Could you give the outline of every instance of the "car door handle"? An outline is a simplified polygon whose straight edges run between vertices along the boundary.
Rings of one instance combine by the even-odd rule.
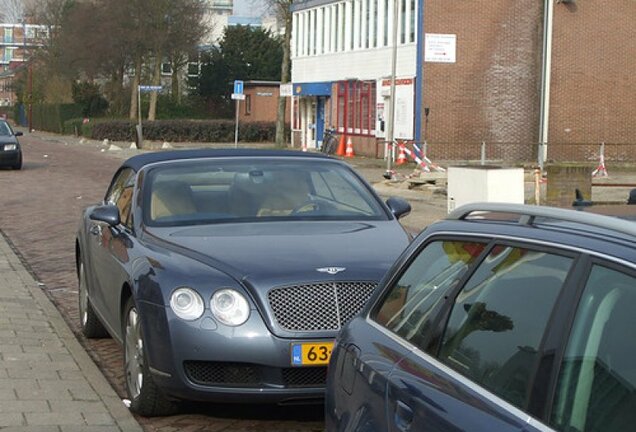
[[[397,401],[395,413],[395,417],[394,421],[396,426],[399,431],[409,431],[412,423],[413,417],[413,412],[411,408],[407,405],[401,401]]]

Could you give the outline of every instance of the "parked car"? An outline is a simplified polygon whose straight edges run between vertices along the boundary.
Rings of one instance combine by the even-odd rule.
[[[465,206],[424,230],[397,261],[361,314],[352,320],[338,336],[329,367],[325,407],[327,431],[579,431],[620,432],[634,429],[636,420],[636,341],[628,335],[636,326],[636,225],[631,221],[579,211],[532,206],[485,203]]]
[[[124,346],[126,384],[132,410],[145,416],[173,413],[176,400],[191,400],[227,402],[303,403],[323,400],[327,365],[335,336],[342,326],[361,310],[386,271],[411,240],[397,219],[411,211],[408,202],[394,197],[383,203],[370,186],[345,163],[323,155],[298,152],[238,149],[174,151],[138,155],[124,162],[115,175],[102,203],[86,209],[80,221],[76,249],[81,326],[87,338],[109,334]]]
[[[4,120],[0,120],[0,167],[4,167],[8,166],[16,170],[22,169],[22,151],[17,137],[22,136],[23,132],[14,132],[10,125]]]

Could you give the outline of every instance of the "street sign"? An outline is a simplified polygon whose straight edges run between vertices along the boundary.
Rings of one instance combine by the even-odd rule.
[[[293,87],[292,89],[293,84],[291,83],[288,83],[284,84],[280,84],[280,96],[283,97],[289,97],[293,96]]]
[[[231,99],[236,100],[245,100],[245,94],[242,94],[234,93],[231,95]]]
[[[244,82],[240,80],[235,80],[234,83],[234,89],[233,93],[236,94],[243,94]]]
[[[162,86],[146,85],[139,85],[138,88],[140,92],[147,92],[156,91],[160,91],[162,90]]]

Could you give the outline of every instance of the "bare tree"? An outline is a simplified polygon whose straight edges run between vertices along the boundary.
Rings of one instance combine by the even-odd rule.
[[[294,0],[267,0],[275,13],[279,23],[284,25],[283,44],[283,59],[281,65],[281,83],[285,84],[290,82],[290,60],[291,44],[292,22],[292,16],[291,7]],[[286,97],[279,96],[278,103],[276,127],[276,147],[285,147],[285,127]]]
[[[153,85],[161,85],[161,65],[165,57],[169,57],[172,64],[183,67],[183,62],[187,60],[188,54],[196,50],[197,45],[205,34],[206,30],[203,23],[203,17],[205,10],[205,3],[201,0],[155,0],[155,7],[152,13],[153,17],[151,27],[152,31],[154,62]],[[151,92],[148,119],[153,121],[156,117],[157,99],[157,92]],[[173,70],[172,79],[173,90],[179,91],[178,70]]]

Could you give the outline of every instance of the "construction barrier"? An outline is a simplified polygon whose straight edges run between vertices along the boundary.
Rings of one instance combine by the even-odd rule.
[[[605,143],[601,143],[601,145],[599,153],[599,164],[596,169],[592,172],[592,177],[598,177],[596,176],[605,177],[609,177],[605,164],[605,155],[604,157],[605,149]]]

